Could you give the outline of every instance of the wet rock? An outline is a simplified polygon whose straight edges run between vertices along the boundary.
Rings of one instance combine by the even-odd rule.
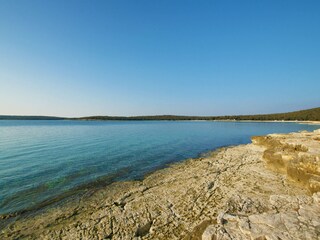
[[[274,134],[263,137],[255,137],[252,144],[220,149],[202,158],[188,160],[153,173],[141,181],[117,182],[84,197],[45,209],[20,216],[0,218],[0,239],[146,239],[280,239],[320,239],[320,211],[319,174],[320,131],[286,134]]]

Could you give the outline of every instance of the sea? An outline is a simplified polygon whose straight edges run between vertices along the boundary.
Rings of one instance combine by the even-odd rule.
[[[81,191],[87,191],[93,188],[105,186],[116,181],[124,181],[141,179],[147,174],[176,162],[198,157],[203,154],[221,147],[250,143],[251,136],[273,133],[286,133],[304,130],[312,131],[320,126],[285,122],[249,122],[189,121],[87,121],[55,120],[0,120],[0,214],[8,214],[30,210]]]

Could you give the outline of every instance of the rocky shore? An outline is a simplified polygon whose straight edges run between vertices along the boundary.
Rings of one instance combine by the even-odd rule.
[[[251,144],[220,149],[202,158],[188,160],[150,174],[143,181],[118,182],[98,191],[90,192],[80,199],[68,201],[61,205],[51,207],[35,213],[24,214],[11,220],[11,223],[4,224],[0,232],[0,239],[187,239],[314,239],[320,239],[320,129],[313,132],[303,132],[288,134],[273,134],[261,137],[253,137]]]

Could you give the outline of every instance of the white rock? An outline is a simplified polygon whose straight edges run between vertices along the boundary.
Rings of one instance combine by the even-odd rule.
[[[206,229],[202,235],[202,240],[213,240],[215,239],[216,229],[214,225],[209,225]]]

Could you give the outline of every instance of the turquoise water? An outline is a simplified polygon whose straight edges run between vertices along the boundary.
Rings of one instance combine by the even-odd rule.
[[[196,157],[201,153],[224,146],[249,143],[251,135],[261,135],[271,133],[284,133],[302,130],[315,130],[316,126],[291,123],[264,123],[230,122],[182,121],[46,121],[9,121],[1,120],[0,125],[0,214],[13,212],[35,207],[40,203],[58,196],[76,188],[85,188],[88,183],[107,184],[113,181],[135,179],[140,178],[145,174],[168,164],[192,157]]]

